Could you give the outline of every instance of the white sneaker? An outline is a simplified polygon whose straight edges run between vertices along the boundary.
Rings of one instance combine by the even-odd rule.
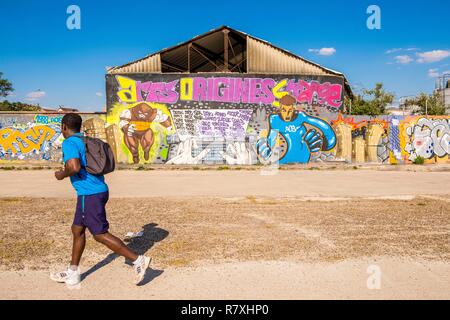
[[[81,280],[81,274],[79,266],[76,271],[72,270],[69,268],[65,271],[58,272],[50,274],[50,279],[56,282],[61,283],[66,283],[66,284],[71,286],[79,284]]]
[[[134,283],[137,285],[138,284],[142,281],[145,275],[145,273],[151,261],[151,259],[150,257],[142,256],[143,258],[139,264],[134,265],[135,274],[136,274]]]

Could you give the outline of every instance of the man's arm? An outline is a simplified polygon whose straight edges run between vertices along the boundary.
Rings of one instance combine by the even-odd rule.
[[[131,111],[128,109],[126,109],[122,111],[119,117],[120,117],[119,127],[120,127],[123,132],[129,136],[132,136],[135,130],[135,126],[134,125],[130,125],[131,117]]]
[[[322,132],[324,139],[322,148],[324,149],[322,150],[330,150],[335,147],[336,143],[336,136],[334,131],[330,125],[325,121],[319,118],[318,118],[304,114],[304,118],[303,121],[317,128]]]
[[[67,177],[69,177],[73,175],[78,173],[80,171],[81,167],[80,163],[79,158],[73,158],[66,161],[64,168],[64,170],[60,170],[55,172],[55,176],[57,180],[62,180]]]

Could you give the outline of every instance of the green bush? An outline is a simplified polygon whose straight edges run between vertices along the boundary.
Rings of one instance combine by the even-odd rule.
[[[421,156],[419,156],[415,158],[413,162],[413,164],[419,165],[423,165],[425,161],[425,158]]]

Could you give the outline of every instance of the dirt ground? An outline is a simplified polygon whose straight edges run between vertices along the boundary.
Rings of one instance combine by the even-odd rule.
[[[364,171],[341,173],[341,183],[336,182],[330,172],[289,172],[287,176],[233,175],[228,172],[190,172],[186,175],[173,176],[174,172],[147,172],[121,171],[109,178],[111,191],[116,190],[107,207],[112,232],[122,238],[127,232],[144,230],[144,235],[129,242],[130,248],[153,257],[151,267],[142,286],[136,287],[131,284],[133,274],[130,266],[89,237],[82,263],[83,281],[75,291],[49,281],[48,272],[66,266],[71,246],[70,226],[76,201],[55,187],[68,188],[68,181],[55,185],[49,171],[34,171],[27,177],[24,172],[10,171],[0,173],[5,184],[14,186],[0,190],[0,299],[118,299],[310,299],[315,298],[348,299],[427,299],[450,298],[450,195],[448,187],[449,173],[391,172],[387,174],[410,174],[403,179],[414,181],[422,188],[414,194],[408,192],[414,189],[406,184],[403,189],[395,188],[399,176],[383,176],[384,172]],[[280,191],[263,195],[259,178],[281,187],[286,181],[299,188],[286,195]],[[367,285],[369,267],[374,265],[381,269],[381,289],[370,290]],[[177,178],[186,191],[180,195],[167,188],[168,196],[161,196],[162,190],[153,192],[160,182],[168,184]],[[370,178],[376,186],[390,185],[391,192],[375,193],[375,198],[367,198],[362,190]],[[316,194],[314,188],[301,188],[303,183],[322,184],[326,190]],[[207,192],[204,182],[212,183],[222,181],[212,193]],[[55,190],[56,195],[50,192],[46,196],[30,193],[33,189],[39,192]],[[241,185],[228,185],[239,180],[247,186],[245,194]],[[142,197],[145,181],[147,185],[147,197]],[[133,197],[129,187],[138,184]],[[21,190],[13,188],[17,184],[28,185]],[[119,197],[118,188],[125,191],[126,197]]]
[[[248,196],[292,198],[309,197],[350,197],[392,197],[431,194],[429,195],[450,194],[450,172],[418,172],[396,171],[356,170],[292,170],[272,171],[262,168],[258,170],[249,171],[233,170],[199,171],[152,170],[150,171],[122,170],[114,172],[107,176],[106,180],[110,188],[110,197],[216,197],[244,197]],[[69,198],[74,196],[74,192],[67,180],[62,182],[55,179],[52,170],[32,170],[30,171],[0,171],[0,181],[4,182],[0,191],[0,197],[14,197],[18,196],[33,197],[48,197]]]

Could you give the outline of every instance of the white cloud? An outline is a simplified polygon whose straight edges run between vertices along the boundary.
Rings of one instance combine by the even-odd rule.
[[[437,62],[442,60],[448,57],[450,57],[450,51],[446,50],[434,50],[430,51],[421,53],[417,53],[418,58],[417,61],[419,63],[428,63]]]
[[[318,49],[310,49],[307,51],[311,52],[324,56],[330,56],[336,53],[336,49],[332,47],[329,48],[325,47],[324,48]]]
[[[439,76],[439,74],[438,69],[434,68],[433,69],[429,69],[428,72],[428,76],[432,78],[435,78]]]
[[[46,96],[46,93],[44,91],[38,90],[39,91],[34,91],[27,94],[25,100],[30,101],[36,101]]]
[[[100,92],[96,92],[96,96],[101,97],[104,95]]]
[[[414,47],[410,47],[408,48],[395,48],[389,49],[385,51],[385,54],[390,54],[402,51],[410,51],[408,52],[413,51],[417,51],[421,49]]]
[[[387,54],[389,54],[397,52],[403,50],[402,48],[392,48],[394,49],[390,49],[385,52]]]
[[[408,64],[413,61],[415,60],[408,55],[400,55],[393,58],[395,59],[397,63],[402,64]]]

